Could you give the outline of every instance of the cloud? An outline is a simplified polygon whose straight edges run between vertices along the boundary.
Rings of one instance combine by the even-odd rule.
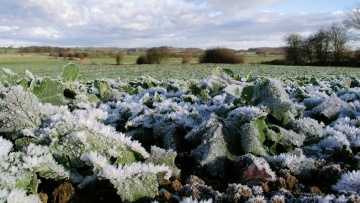
[[[43,38],[56,39],[61,38],[61,36],[60,32],[55,29],[48,27],[40,27],[36,26],[38,27],[31,27],[27,28],[24,30],[27,36],[37,38]]]
[[[166,45],[184,47],[195,47],[206,48],[216,46],[225,46],[238,49],[259,46],[280,46],[284,34],[291,32],[310,32],[329,25],[333,22],[341,20],[342,13],[317,13],[304,15],[298,14],[287,14],[268,11],[259,13],[258,8],[285,0],[226,0],[95,0],[64,0],[60,1],[50,0],[34,0],[8,1],[2,0],[0,10],[0,33],[1,43],[8,41],[12,43],[18,41],[17,45],[21,46],[24,42],[36,45],[69,46],[107,46],[130,47],[146,47]]]
[[[19,27],[17,26],[1,25],[0,28],[0,32],[9,32],[14,31],[19,29]]]

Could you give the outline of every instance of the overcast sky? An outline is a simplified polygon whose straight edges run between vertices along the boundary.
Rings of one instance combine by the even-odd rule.
[[[43,45],[56,46],[69,46],[124,47],[145,47],[164,46],[209,48],[218,46],[236,49],[245,49],[253,47],[277,47],[283,45],[283,37],[289,33],[297,33],[305,35],[312,33],[321,28],[325,28],[336,22],[341,23],[344,17],[344,12],[354,7],[359,0],[0,0],[0,47],[15,46]]]

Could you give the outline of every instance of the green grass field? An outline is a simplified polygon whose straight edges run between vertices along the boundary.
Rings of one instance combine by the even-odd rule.
[[[191,64],[181,64],[181,58],[170,58],[164,64],[156,65],[138,65],[134,63],[139,54],[124,55],[123,65],[115,65],[115,58],[87,58],[83,60],[65,60],[60,57],[56,59],[45,54],[32,54],[2,53],[0,56],[0,77],[4,67],[16,73],[20,76],[24,76],[26,69],[30,71],[36,76],[48,76],[53,77],[60,76],[65,65],[71,62],[76,63],[80,70],[80,81],[84,81],[93,80],[97,78],[105,78],[127,80],[131,80],[141,76],[150,76],[156,79],[161,80],[178,79],[182,80],[195,79],[202,79],[210,75],[218,67],[231,69],[235,74],[245,78],[249,74],[252,76],[263,76],[276,77],[285,75],[290,78],[293,77],[312,77],[321,78],[327,76],[360,77],[360,69],[354,68],[324,67],[282,66],[260,65],[259,63],[266,60],[271,60],[278,59],[282,56],[266,56],[250,55],[246,56],[247,64],[240,65],[222,64],[201,64],[197,63],[197,58],[194,57]]]
[[[115,58],[106,57],[100,58],[86,58],[82,60],[78,59],[70,60],[65,60],[61,57],[55,58],[48,55],[50,54],[20,54],[11,49],[0,49],[0,65],[50,65],[48,66],[64,65],[70,62],[78,63],[83,64],[106,65],[115,65],[116,61]],[[261,62],[274,60],[275,59],[282,59],[284,56],[274,55],[262,56],[254,54],[249,54],[244,56],[245,58],[245,64],[260,64]],[[135,64],[138,57],[146,52],[134,52],[130,54],[124,54],[121,63],[126,65],[127,64]],[[169,58],[162,63],[166,64],[181,64],[183,58],[179,57],[172,57],[174,58]],[[198,63],[198,58],[194,57],[190,63],[194,64]],[[3,52],[7,51],[7,53]]]

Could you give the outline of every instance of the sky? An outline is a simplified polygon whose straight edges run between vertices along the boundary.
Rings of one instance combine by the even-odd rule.
[[[0,0],[0,47],[37,46],[86,47],[120,47],[124,48],[168,46],[187,48],[191,47],[204,48],[223,47],[235,49],[245,49],[257,47],[277,47],[285,45],[283,39],[287,34],[296,33],[306,36],[322,28],[330,27],[334,22],[342,25],[345,12],[355,7],[359,0],[59,0]]]

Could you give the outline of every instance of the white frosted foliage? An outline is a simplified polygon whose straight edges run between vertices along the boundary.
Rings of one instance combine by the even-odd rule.
[[[337,191],[343,191],[341,190],[356,192],[356,193],[360,193],[360,172],[359,170],[357,171],[353,171],[343,174],[336,184],[332,186],[332,190],[333,189]]]

